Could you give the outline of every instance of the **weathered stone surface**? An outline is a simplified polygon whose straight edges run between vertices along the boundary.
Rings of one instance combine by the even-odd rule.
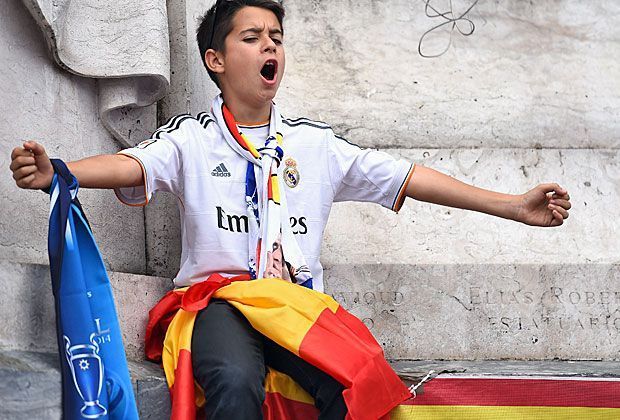
[[[153,420],[161,419],[162,420],[170,418],[170,394],[164,374],[163,370],[160,366],[150,362],[130,361],[129,364],[130,374],[133,381],[139,418]]]
[[[102,125],[98,116],[97,81],[72,75],[58,68],[48,56],[40,31],[20,1],[1,0],[0,5],[0,57],[5,65],[0,67],[0,122],[2,128],[0,166],[3,170],[0,180],[0,205],[4,216],[0,221],[0,258],[25,262],[42,263],[47,261],[47,237],[48,197],[42,193],[17,189],[8,171],[11,150],[26,140],[35,139],[45,146],[50,156],[69,161],[100,153],[116,153],[121,147]],[[82,190],[80,196],[107,264],[113,270],[132,272],[145,272],[145,251],[143,213],[141,209],[130,208],[119,203],[112,192],[88,191]]]
[[[326,272],[328,292],[367,324],[385,349],[388,358],[503,359],[620,359],[620,269],[618,265],[393,265],[360,265],[329,266]],[[54,314],[47,266],[1,262],[0,269],[4,283],[13,293],[0,295],[0,313],[4,321],[0,327],[0,347],[44,351],[55,349]],[[170,285],[170,280],[112,272],[111,278],[128,358],[143,360],[144,327],[148,310],[164,293]]]
[[[22,0],[41,29],[52,56],[59,66],[75,74],[99,79],[99,112],[103,124],[116,139],[129,146],[135,144],[136,134],[144,134],[152,129],[149,125],[156,109],[148,107],[165,95],[169,82],[169,59],[166,2],[162,0],[136,0],[124,2],[93,0],[72,1],[54,0]]]
[[[560,377],[616,378],[620,378],[620,365],[615,362],[587,361],[559,361],[555,360],[537,361],[484,360],[480,361],[453,361],[435,360],[431,361],[425,360],[416,361],[408,360],[397,360],[390,363],[401,378],[423,378],[429,371],[434,370],[437,374],[448,373],[457,375],[461,374],[469,376],[532,376],[543,377],[547,376]]]
[[[0,350],[0,419],[44,419],[49,420],[62,418],[61,399],[61,381],[57,354],[23,351]],[[162,370],[159,366],[148,362],[129,362],[129,369],[133,384],[140,419],[168,419],[170,415],[170,407],[169,394]]]
[[[402,264],[340,264],[326,268],[327,289],[342,305],[364,321],[384,348],[389,359],[431,359],[549,359],[620,360],[620,264],[561,264],[557,265],[515,264],[426,265]],[[48,271],[46,266],[0,262],[0,273],[7,288],[14,292],[10,295],[0,295],[0,316],[5,320],[0,327],[0,347],[44,351],[55,349],[54,316]],[[148,311],[172,284],[166,279],[117,273],[110,274],[128,358],[143,360],[144,329]]]
[[[610,209],[620,207],[620,155],[617,150],[550,150],[494,149],[456,150],[415,149],[410,150],[389,150],[393,155],[446,173],[466,182],[486,188],[507,193],[522,193],[540,183],[555,181],[567,188],[571,196],[572,207],[569,218],[563,226],[550,229],[537,228],[477,213],[449,208],[408,200],[398,215],[377,206],[355,203],[339,203],[334,206],[326,231],[321,260],[327,264],[355,263],[436,264],[469,263],[620,263],[620,221],[610,213]]]
[[[0,350],[0,419],[12,420],[49,419],[60,419],[62,414],[61,405],[61,380],[58,368],[58,355],[49,353],[15,352]]]
[[[17,349],[35,351],[48,351],[56,349],[56,343],[54,301],[51,290],[51,283],[48,266],[32,264],[24,264],[0,260],[0,275],[5,289],[12,293],[0,293],[0,318],[4,320],[0,325],[0,348]],[[109,273],[126,352],[129,359],[144,360],[144,335],[149,310],[173,285],[169,279],[114,272]]]
[[[157,193],[145,208],[145,232],[146,236],[147,264],[146,273],[150,275],[174,278],[179,270],[181,255],[181,231],[178,206],[179,204],[178,198],[169,193]]]
[[[442,57],[429,59],[418,56],[418,42],[425,31],[446,21],[425,17],[424,3],[405,0],[379,1],[286,1],[287,15],[285,25],[287,56],[287,71],[278,98],[281,110],[288,116],[304,116],[329,122],[345,137],[364,146],[381,148],[540,147],[548,148],[619,147],[620,69],[620,29],[615,22],[620,6],[615,0],[588,2],[572,0],[550,2],[525,2],[518,0],[478,3],[469,15],[477,27],[472,36],[462,37],[454,30],[451,47]],[[438,30],[424,46],[427,53],[440,52],[450,40],[449,32]],[[461,15],[473,2],[454,1],[454,15]],[[448,2],[437,2],[432,4],[445,12]],[[459,21],[460,27],[466,30],[468,24]]]
[[[164,378],[161,376],[157,378],[151,378],[143,380],[138,380],[136,386],[136,390],[139,418],[143,420],[165,420],[170,418],[170,393]],[[162,376],[164,372],[160,370]]]
[[[199,52],[195,34],[199,23],[199,19],[205,14],[207,10],[215,1],[211,0],[204,1],[198,0],[186,0],[187,26],[188,39],[187,48],[188,60],[189,64],[188,69],[188,82],[191,86],[188,99],[190,112],[195,115],[200,112],[208,111],[211,106],[211,102],[214,96],[219,93],[219,90],[209,77],[204,66],[202,57]]]
[[[144,343],[147,319],[149,310],[163,297],[166,292],[172,288],[172,281],[168,278],[155,277],[115,272],[109,274],[114,294],[127,357],[134,360],[144,360]]]
[[[55,317],[49,272],[49,268],[41,265],[15,263],[7,261],[0,261],[0,277],[5,288],[0,295],[0,313],[3,321],[0,325],[0,347],[33,351],[44,351],[56,348]]]
[[[518,264],[425,265],[403,264],[340,264],[325,271],[328,290],[344,307],[363,320],[384,348],[387,358],[469,360],[500,359],[529,360],[569,359],[594,360],[620,360],[620,265],[598,264]]]

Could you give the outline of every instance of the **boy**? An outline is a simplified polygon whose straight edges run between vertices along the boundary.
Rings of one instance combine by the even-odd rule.
[[[538,226],[559,226],[567,218],[570,207],[568,192],[555,184],[543,184],[518,197],[472,187],[428,168],[396,160],[384,153],[362,149],[335,135],[326,124],[305,119],[289,120],[282,118],[272,102],[282,79],[285,66],[282,6],[270,0],[219,1],[206,14],[198,30],[199,49],[209,75],[223,92],[213,102],[211,113],[177,116],[157,130],[152,138],[116,155],[96,156],[67,164],[83,188],[114,188],[120,200],[131,205],[145,205],[154,191],[168,191],[178,196],[182,227],[181,268],[174,281],[176,287],[199,283],[215,272],[229,277],[250,272],[251,278],[278,277],[322,292],[322,269],[319,259],[321,239],[332,202],[345,200],[372,201],[397,211],[406,197],[481,212]],[[261,418],[265,365],[287,374],[312,395],[323,419],[342,419],[348,411],[342,396],[343,386],[328,375],[257,332],[238,311],[224,300],[214,300],[196,316],[192,339],[192,363],[194,376],[205,392],[207,418]],[[54,175],[43,146],[26,141],[21,148],[13,149],[11,170],[19,188],[46,188]]]

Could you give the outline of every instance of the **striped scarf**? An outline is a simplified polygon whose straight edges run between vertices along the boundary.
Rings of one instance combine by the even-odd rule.
[[[222,96],[218,95],[212,102],[212,112],[225,140],[231,148],[248,161],[246,176],[246,191],[245,195],[247,214],[249,222],[248,268],[252,278],[265,278],[278,277],[288,279],[305,287],[312,288],[312,275],[291,229],[281,173],[279,169],[284,153],[283,148],[283,137],[281,133],[282,117],[272,103],[270,119],[269,133],[263,145],[256,145],[240,131],[234,117],[223,102]]]

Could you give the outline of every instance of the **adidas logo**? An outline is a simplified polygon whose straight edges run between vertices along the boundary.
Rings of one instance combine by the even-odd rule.
[[[224,163],[220,163],[211,173],[212,176],[221,177],[230,177],[231,175],[230,173],[225,166]]]

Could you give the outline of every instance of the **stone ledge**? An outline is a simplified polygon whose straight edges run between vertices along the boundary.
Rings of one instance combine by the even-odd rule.
[[[401,378],[414,380],[422,378],[432,370],[439,374],[445,374],[469,376],[496,376],[513,377],[517,376],[558,377],[619,378],[620,378],[620,365],[616,362],[590,361],[562,361],[558,360],[536,361],[492,360],[473,361],[423,360],[393,360],[391,365]]]

